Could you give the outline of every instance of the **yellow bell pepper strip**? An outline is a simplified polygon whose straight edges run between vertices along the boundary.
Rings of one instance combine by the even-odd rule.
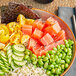
[[[26,47],[30,38],[30,36],[28,35],[23,35],[21,38],[21,43],[25,45]]]
[[[2,24],[0,24],[0,42],[2,43],[6,43],[9,39],[9,31],[7,27],[8,26],[6,26]]]
[[[26,18],[21,14],[19,14],[17,18],[17,22],[22,26],[25,24]]]
[[[7,26],[9,29],[11,33],[12,33],[21,28],[21,27],[18,23],[14,22],[11,22],[7,24]]]

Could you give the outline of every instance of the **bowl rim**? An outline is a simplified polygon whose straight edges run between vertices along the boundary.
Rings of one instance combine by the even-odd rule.
[[[71,62],[69,66],[60,76],[62,76],[68,72],[68,71],[71,67],[75,59],[76,50],[75,43],[75,38],[73,33],[69,26],[59,17],[52,13],[48,11],[42,9],[36,8],[32,8],[32,10],[38,10],[46,12],[53,15],[54,16],[60,19],[67,27],[70,31],[73,37],[74,41],[74,46],[75,48],[74,55]]]

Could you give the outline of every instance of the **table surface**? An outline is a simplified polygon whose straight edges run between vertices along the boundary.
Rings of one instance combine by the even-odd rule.
[[[49,11],[55,14],[57,14],[57,11],[59,6],[68,7],[75,7],[76,5],[76,0],[54,0],[53,2],[46,4],[41,4],[37,2],[34,0],[0,0],[0,6],[5,5],[6,5],[11,1],[21,3],[25,3],[26,5],[30,5],[34,7],[35,8],[37,8]]]

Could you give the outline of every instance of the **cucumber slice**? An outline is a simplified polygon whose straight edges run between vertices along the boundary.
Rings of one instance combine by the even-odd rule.
[[[7,47],[7,50],[11,49],[11,46],[9,44]]]
[[[7,50],[7,54],[8,56],[11,52],[12,54],[12,49],[8,49],[10,50]]]
[[[7,68],[6,69],[4,65],[0,63],[0,65],[4,72],[9,72],[9,70]]]
[[[21,44],[15,44],[17,45],[13,45],[12,48],[14,51],[23,52],[25,51],[25,46]]]
[[[11,62],[11,65],[12,69],[16,69],[16,68],[13,62]]]
[[[4,62],[7,62],[7,59],[3,57],[1,57]]]
[[[5,58],[6,58],[6,56],[4,52],[2,51],[0,51],[0,55]]]
[[[12,55],[12,54],[11,52],[8,56],[9,59]]]
[[[9,65],[6,61],[5,63],[5,67],[9,69],[10,69]]]
[[[0,74],[1,76],[5,74],[2,70],[0,70]]]
[[[5,50],[5,51],[10,49],[11,47],[9,42],[7,45],[3,50]]]
[[[3,62],[4,61],[0,60],[0,63],[3,64]]]
[[[13,57],[9,57],[8,60],[9,64],[11,64],[12,58]]]
[[[14,63],[19,66],[22,66],[26,64],[27,62],[28,61],[23,61],[19,62],[14,60]]]
[[[2,66],[3,71],[8,73],[9,71],[7,68],[3,67]]]
[[[20,57],[13,54],[12,57],[14,60],[18,61],[22,61],[24,57]]]
[[[24,53],[19,53],[15,52],[13,53],[17,56],[24,57]]]

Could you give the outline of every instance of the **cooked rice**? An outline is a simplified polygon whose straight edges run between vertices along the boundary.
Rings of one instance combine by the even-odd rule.
[[[26,67],[26,65],[22,67],[18,68],[17,68],[14,70],[9,72],[9,74],[5,74],[5,76],[49,76],[46,74],[46,70],[41,67],[40,69],[39,67],[35,68],[32,64],[28,64]]]

